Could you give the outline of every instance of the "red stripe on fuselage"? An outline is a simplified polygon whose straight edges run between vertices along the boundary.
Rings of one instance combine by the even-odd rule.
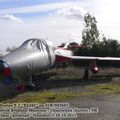
[[[57,55],[56,56],[55,62],[57,63],[60,62],[65,62],[70,60],[70,58],[65,57]]]
[[[57,49],[61,50],[71,50],[68,48],[63,48],[60,47],[56,48],[57,51]]]

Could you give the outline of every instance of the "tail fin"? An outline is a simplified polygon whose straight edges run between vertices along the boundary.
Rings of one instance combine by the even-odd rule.
[[[70,43],[70,36],[64,47],[62,48],[68,48],[68,46]]]

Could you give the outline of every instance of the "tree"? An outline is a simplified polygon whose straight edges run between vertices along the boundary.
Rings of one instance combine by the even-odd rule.
[[[79,44],[75,42],[71,42],[70,45],[72,46],[77,45]]]
[[[95,44],[98,44],[99,42],[99,31],[97,27],[97,23],[96,18],[88,13],[84,16],[85,27],[82,32],[82,44],[87,46],[91,47]]]
[[[113,56],[113,57],[117,56],[119,43],[118,42],[117,40],[111,39],[107,39],[109,40],[104,40],[103,42],[104,52],[107,52],[106,56]]]

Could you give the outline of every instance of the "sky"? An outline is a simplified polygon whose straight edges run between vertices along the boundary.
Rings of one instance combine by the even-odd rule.
[[[106,37],[116,39],[120,41],[120,13],[119,15],[120,8],[120,4],[119,0],[0,0],[0,49],[3,50],[10,46],[19,46],[26,40],[30,38],[42,38],[53,42],[55,46],[62,44],[60,43],[66,42],[69,38],[70,37],[72,41],[74,41],[80,43],[81,41],[82,31],[84,27],[84,22],[83,18],[85,14],[89,12],[91,14],[96,17],[98,28],[101,34],[104,34]]]

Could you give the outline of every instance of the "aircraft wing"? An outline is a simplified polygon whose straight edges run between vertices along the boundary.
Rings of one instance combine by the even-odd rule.
[[[67,56],[72,59],[85,60],[101,60],[114,61],[120,61],[120,57],[98,57],[84,56]]]
[[[120,57],[99,57],[85,56],[69,56],[57,55],[58,56],[64,59],[68,59],[79,60],[97,60],[110,61],[120,61]]]

